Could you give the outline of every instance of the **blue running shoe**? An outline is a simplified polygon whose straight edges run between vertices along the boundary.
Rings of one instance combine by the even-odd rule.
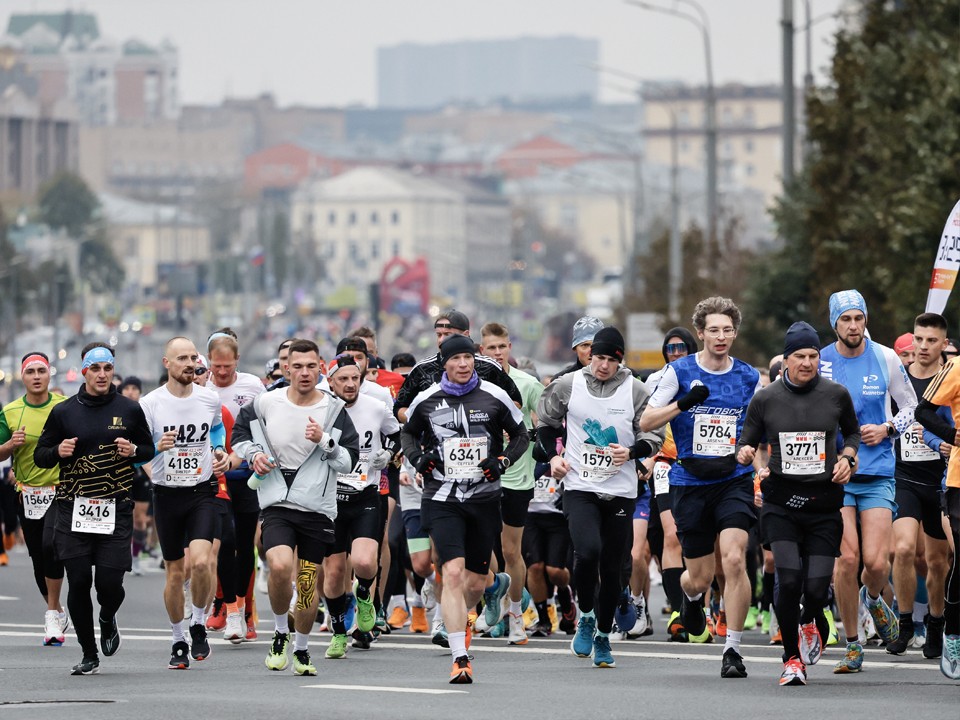
[[[862,586],[860,594],[860,601],[867,609],[882,640],[889,644],[899,639],[899,618],[890,608],[881,597],[876,605],[871,604],[868,598],[866,586]]]
[[[571,642],[571,649],[574,654],[579,657],[591,657],[594,650],[594,639],[596,632],[596,618],[593,616],[581,615],[577,626],[577,630]]]
[[[510,576],[506,573],[497,573],[495,577],[497,582],[495,590],[489,591],[485,591],[483,595],[484,607],[484,619],[488,626],[492,628],[500,621],[504,614],[503,601],[507,594],[510,586]]]
[[[508,636],[508,623],[507,618],[502,619],[495,625],[488,630],[487,636],[493,638],[500,638]]]
[[[595,637],[593,643],[593,665],[597,668],[615,668],[616,664],[612,655],[609,636],[602,636],[598,634]]]
[[[530,606],[532,602],[532,597],[526,587],[524,587],[522,592],[521,607],[521,612],[526,612]]]
[[[356,607],[356,599],[353,593],[346,593],[346,608],[344,618],[345,627],[349,633],[355,621]]]
[[[637,610],[630,597],[629,590],[625,588],[622,593],[615,611],[614,618],[617,627],[620,631],[625,632],[633,628],[637,620]]]
[[[860,672],[863,664],[863,649],[861,643],[855,642],[847,644],[846,653],[843,659],[835,665],[833,672],[836,674],[848,674]]]

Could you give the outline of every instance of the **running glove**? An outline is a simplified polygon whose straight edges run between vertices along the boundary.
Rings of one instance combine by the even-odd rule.
[[[677,404],[678,408],[681,412],[685,412],[696,405],[701,403],[708,398],[710,392],[707,386],[701,384],[694,386],[683,396],[677,400]]]

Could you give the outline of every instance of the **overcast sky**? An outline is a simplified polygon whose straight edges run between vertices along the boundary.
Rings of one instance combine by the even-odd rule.
[[[706,74],[700,33],[690,22],[629,6],[620,0],[83,0],[4,0],[0,5],[4,29],[12,12],[57,12],[67,9],[96,13],[102,34],[122,41],[134,37],[154,44],[167,37],[180,49],[181,102],[217,103],[226,95],[237,97],[272,91],[281,104],[345,105],[355,103],[376,104],[376,48],[406,42],[432,42],[571,34],[600,40],[602,65],[647,79],[675,79],[702,84]],[[710,16],[715,82],[779,83],[781,79],[781,0],[699,0]],[[830,16],[813,27],[813,66],[820,80],[829,61],[836,21]],[[601,99],[614,101],[627,100],[630,81],[601,72]],[[845,0],[810,0],[814,18],[836,13]],[[795,67],[799,82],[806,62],[803,33],[797,35]],[[794,0],[796,25],[804,24],[804,0]],[[676,0],[648,0],[665,7],[685,7]]]

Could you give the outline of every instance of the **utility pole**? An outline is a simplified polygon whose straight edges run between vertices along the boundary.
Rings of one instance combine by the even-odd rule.
[[[787,186],[794,178],[795,134],[796,113],[795,107],[794,72],[794,7],[793,0],[782,0],[782,31],[783,53],[782,67],[783,73],[783,159],[782,176],[783,184]]]

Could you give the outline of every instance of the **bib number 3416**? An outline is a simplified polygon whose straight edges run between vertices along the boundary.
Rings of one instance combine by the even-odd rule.
[[[76,532],[96,534],[112,534],[115,528],[116,518],[116,507],[114,499],[96,499],[77,497],[74,502],[71,528]]]

